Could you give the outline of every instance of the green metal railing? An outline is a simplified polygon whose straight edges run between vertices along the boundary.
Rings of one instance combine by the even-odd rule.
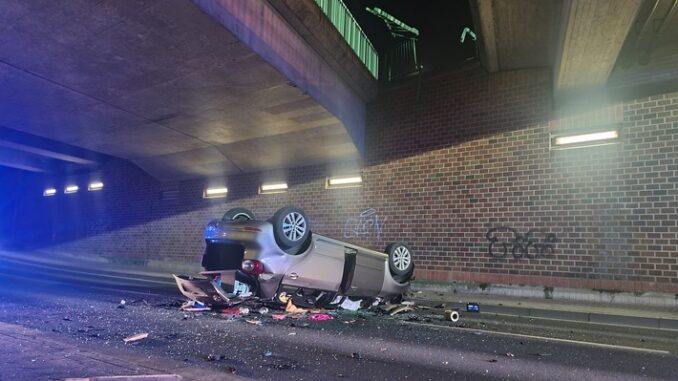
[[[326,15],[338,31],[344,38],[374,77],[378,80],[379,64],[379,58],[375,49],[365,34],[351,14],[345,5],[342,0],[314,0]]]

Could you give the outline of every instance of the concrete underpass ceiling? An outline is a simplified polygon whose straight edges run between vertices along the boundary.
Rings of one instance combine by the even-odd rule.
[[[678,87],[678,36],[678,0],[654,0],[644,2],[628,35],[614,69],[609,78],[609,85],[616,88],[621,88],[637,85],[642,86],[651,91],[653,87],[660,91],[676,91]]]
[[[345,127],[338,119],[293,84],[222,26],[190,2],[181,0],[117,1],[70,0],[66,2],[29,0],[3,0],[0,4],[0,126],[5,127],[132,161],[158,179],[172,180],[355,159],[358,152]]]
[[[631,95],[641,95],[678,90],[678,28],[678,2],[672,0],[471,0],[471,9],[476,27],[481,61],[488,72],[539,67],[551,67],[553,71],[553,88],[557,105],[575,101],[583,95],[601,95],[608,98]]]
[[[562,0],[471,0],[471,8],[478,35],[481,59],[489,72],[527,68],[552,66],[556,53],[555,41],[560,27],[560,15],[562,8]]]

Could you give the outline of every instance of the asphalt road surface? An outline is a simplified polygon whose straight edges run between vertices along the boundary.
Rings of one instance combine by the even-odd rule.
[[[142,274],[107,273],[104,266],[91,270],[25,263],[0,256],[0,321],[46,331],[85,343],[121,349],[142,356],[183,362],[253,379],[326,380],[358,379],[367,380],[668,380],[678,380],[678,358],[675,354],[676,335],[655,338],[659,345],[653,349],[635,349],[633,343],[643,332],[587,332],[586,327],[569,327],[557,321],[546,327],[535,322],[497,320],[485,322],[474,317],[464,318],[457,324],[441,320],[439,311],[432,309],[392,317],[371,312],[333,311],[331,321],[310,321],[305,318],[276,321],[267,314],[230,319],[219,313],[186,313],[179,310],[181,296],[172,283]],[[123,337],[148,331],[149,337],[134,344],[123,344]],[[538,336],[557,336],[552,332],[566,332],[557,339]],[[123,298],[126,302],[124,309],[119,306]]]

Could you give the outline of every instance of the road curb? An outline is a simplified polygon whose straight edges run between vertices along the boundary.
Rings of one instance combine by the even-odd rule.
[[[481,304],[479,315],[488,314],[506,315],[533,318],[557,320],[607,325],[624,326],[638,328],[644,328],[673,331],[678,331],[678,319],[654,318],[622,315],[569,311],[507,306],[501,306],[489,304]],[[447,304],[446,308],[458,309],[462,311],[466,310],[466,304],[446,301],[435,301],[427,300],[430,302],[438,302]]]
[[[483,284],[468,282],[441,282],[423,280],[412,282],[411,289],[415,291],[424,291],[482,296],[487,297],[500,297],[523,298],[527,300],[546,300],[576,302],[596,303],[602,305],[660,308],[674,308],[678,313],[678,294],[651,292],[638,293],[613,290],[584,289],[559,287],[501,284]]]

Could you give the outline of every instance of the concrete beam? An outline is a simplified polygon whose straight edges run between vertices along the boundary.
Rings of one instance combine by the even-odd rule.
[[[560,41],[560,46],[555,64],[554,89],[556,98],[602,86],[607,82],[628,33],[642,4],[642,0],[563,0],[563,6]]]
[[[53,151],[21,144],[8,141],[4,140],[0,140],[0,147],[10,148],[11,149],[25,152],[36,155],[58,160],[65,161],[77,164],[88,165],[95,165],[98,163],[94,161],[71,155]]]
[[[246,45],[285,76],[295,85],[307,93],[344,124],[358,151],[362,154],[364,147],[365,102],[350,88],[324,59],[290,25],[267,1],[215,0],[192,0],[197,6],[220,23]]]
[[[50,172],[51,169],[48,163],[46,163],[33,156],[26,153],[5,148],[0,148],[0,166],[3,166],[32,172],[41,173]]]
[[[478,30],[478,41],[480,44],[480,57],[483,67],[489,72],[495,72],[499,70],[499,64],[496,41],[495,30],[495,23],[493,9],[493,0],[471,0],[470,2],[472,15],[474,24]]]

